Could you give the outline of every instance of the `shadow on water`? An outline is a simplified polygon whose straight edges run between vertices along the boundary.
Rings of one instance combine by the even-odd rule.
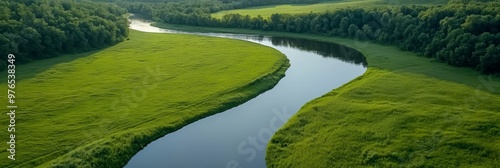
[[[315,53],[322,56],[326,58],[335,58],[348,63],[353,63],[358,65],[362,65],[365,67],[367,67],[366,59],[362,53],[354,49],[345,46],[332,43],[302,39],[295,38],[281,37],[271,37],[272,44],[274,45],[295,48],[304,51]]]
[[[297,38],[268,36],[254,35],[241,35],[240,39],[241,38],[254,41],[262,42],[269,38],[271,42],[274,46],[288,47],[299,50],[314,53],[322,56],[325,58],[334,58],[342,61],[348,63],[359,65],[363,65],[363,67],[367,67],[368,65],[365,57],[362,53],[355,49],[346,46],[328,42],[317,41],[305,39]],[[239,35],[230,35],[234,37]]]

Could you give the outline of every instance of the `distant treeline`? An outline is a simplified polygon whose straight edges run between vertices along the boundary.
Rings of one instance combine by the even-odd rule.
[[[161,22],[199,26],[256,29],[254,30],[278,31],[316,34],[351,38],[374,41],[379,43],[395,45],[404,50],[414,51],[437,61],[460,67],[470,67],[484,73],[500,73],[500,10],[500,5],[499,1],[491,2],[480,2],[464,0],[452,0],[448,5],[440,5],[380,6],[369,8],[351,8],[322,13],[313,13],[296,15],[282,14],[274,14],[269,18],[244,16],[239,14],[227,14],[220,19],[211,17],[210,13],[233,8],[228,1],[205,0],[207,1],[189,1],[162,3],[126,3],[120,4],[130,11],[143,14]]]
[[[105,3],[87,2],[77,2],[73,0],[2,0],[0,3],[0,56],[0,60],[1,68],[5,69],[5,62],[8,54],[14,54],[17,61],[26,62],[31,60],[52,57],[65,53],[81,52],[108,46],[124,40],[128,35],[128,24],[126,19],[123,15],[127,12],[124,8],[118,6]]]

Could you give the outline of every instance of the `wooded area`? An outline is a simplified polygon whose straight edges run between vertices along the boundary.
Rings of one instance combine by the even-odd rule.
[[[0,2],[0,54],[4,56],[0,60],[1,67],[5,69],[6,54],[14,54],[16,57],[16,61],[25,62],[33,60],[56,56],[60,54],[67,53],[81,52],[101,48],[112,45],[124,40],[128,35],[128,26],[127,21],[124,15],[127,11],[119,6],[107,3],[87,2],[78,2],[70,0],[5,0]]]

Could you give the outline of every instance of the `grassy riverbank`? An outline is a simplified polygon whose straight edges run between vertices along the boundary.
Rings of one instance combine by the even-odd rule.
[[[359,50],[366,56],[369,66],[368,70],[364,75],[345,85],[306,105],[282,128],[273,137],[267,150],[266,160],[269,167],[352,167],[367,166],[390,167],[426,167],[430,166],[439,167],[500,167],[500,147],[500,77],[482,75],[470,69],[452,67],[441,63],[431,62],[428,58],[418,57],[415,53],[400,51],[395,47],[344,39],[302,34],[257,31],[236,29],[222,29],[156,24],[163,27],[193,31],[210,31],[258,34],[297,37],[339,43]]]
[[[16,161],[6,161],[7,151],[3,149],[0,154],[6,158],[0,163],[0,167],[32,167],[36,166],[47,167],[121,167],[137,152],[150,142],[164,135],[199,119],[235,106],[273,87],[283,75],[289,64],[287,59],[279,52],[271,48],[249,42],[219,38],[189,35],[146,33],[131,30],[129,40],[108,48],[88,53],[76,55],[68,55],[17,66],[16,97],[18,108],[16,119]],[[7,131],[2,131],[0,137],[8,137]],[[1,125],[8,125],[6,120],[1,120]],[[2,79],[6,91],[5,75]]]

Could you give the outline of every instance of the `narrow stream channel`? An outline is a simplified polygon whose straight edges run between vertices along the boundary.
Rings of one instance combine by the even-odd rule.
[[[300,39],[237,34],[215,33],[193,33],[196,34],[244,40],[275,48],[286,55],[290,61],[291,65],[286,74],[273,89],[263,93],[247,102],[231,109],[200,120],[188,125],[149,144],[129,161],[125,167],[130,168],[158,168],[162,167],[183,168],[223,168],[227,167],[260,168],[266,167],[265,160],[265,151],[267,143],[276,130],[280,127],[307,102],[319,97],[361,75],[366,71],[366,63],[362,54],[354,50],[334,44]],[[168,30],[150,26],[150,21],[135,18],[131,18],[131,29],[147,32],[158,33],[187,33],[179,31]]]

